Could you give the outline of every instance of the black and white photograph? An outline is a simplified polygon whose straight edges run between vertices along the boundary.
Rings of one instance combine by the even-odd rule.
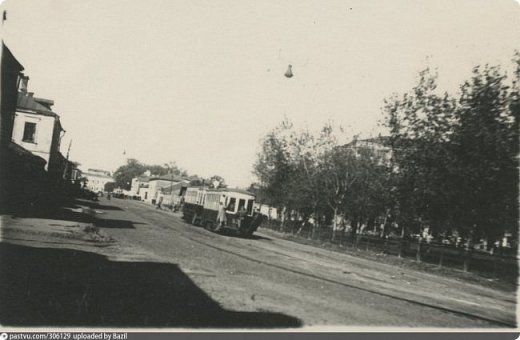
[[[0,331],[2,340],[128,340],[126,332],[159,330],[167,332],[317,332],[468,331],[511,332],[517,330],[519,188],[520,53],[520,2],[512,0],[147,0],[6,0],[1,2],[0,147]],[[36,338],[18,338],[6,332],[40,330],[117,330],[110,333],[52,333]]]

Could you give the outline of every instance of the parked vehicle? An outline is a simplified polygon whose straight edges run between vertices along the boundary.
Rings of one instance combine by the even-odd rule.
[[[187,221],[195,225],[199,225],[211,231],[218,231],[231,230],[237,232],[242,236],[249,237],[255,232],[263,220],[263,216],[259,212],[254,210],[255,195],[247,191],[238,189],[207,189],[200,187],[189,187],[186,192],[183,213],[183,218]],[[222,204],[225,208],[226,221],[222,225],[217,220],[219,208]]]
[[[202,216],[203,210],[203,199],[206,194],[206,189],[203,187],[188,187],[185,194],[184,198],[183,215],[184,220],[193,224],[196,224],[197,220],[200,220],[200,216]]]
[[[80,197],[86,199],[94,201],[98,201],[98,197],[97,193],[94,192],[90,190],[86,189],[82,189],[81,192]]]

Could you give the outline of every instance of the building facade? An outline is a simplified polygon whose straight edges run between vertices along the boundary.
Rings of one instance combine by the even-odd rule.
[[[20,80],[23,76],[22,72],[24,68],[16,59],[6,45],[2,42],[2,46],[0,52],[0,157],[5,155],[9,147],[12,137],[14,118],[17,102],[17,94]]]
[[[39,201],[46,201],[45,195],[48,190],[47,183],[47,175],[44,169],[46,162],[43,158],[33,154],[21,146],[12,141],[17,103],[18,90],[21,79],[25,76],[21,73],[24,68],[16,59],[6,45],[2,42],[0,53],[0,166],[0,210],[22,209]]]
[[[143,175],[133,178],[131,183],[130,196],[137,197],[138,197],[142,200],[144,200],[148,199],[148,186],[150,178],[150,172],[148,171],[143,174]]]
[[[189,184],[189,182],[185,180],[162,188],[161,188],[157,196],[159,201],[162,197],[162,204],[167,207],[171,208],[176,205],[180,205],[183,201],[183,199]]]
[[[85,172],[83,172],[83,177],[86,179],[85,188],[94,192],[105,192],[105,185],[110,182],[115,182],[109,171],[96,169],[89,169]]]
[[[53,112],[51,108],[54,102],[50,100],[34,97],[33,93],[27,93],[27,87],[28,77],[24,76],[21,81],[20,91],[17,98],[17,104],[13,127],[12,140],[19,145],[33,154],[42,158],[46,161],[45,169],[53,178],[59,178],[63,176],[64,166],[64,158],[60,153],[60,144],[64,131],[61,125],[59,115]]]
[[[158,200],[161,193],[163,189],[167,189],[171,188],[176,185],[183,182],[187,184],[189,181],[183,178],[175,177],[166,175],[161,177],[150,178],[148,184],[148,189],[147,198],[143,200],[147,201],[146,202],[154,204]]]

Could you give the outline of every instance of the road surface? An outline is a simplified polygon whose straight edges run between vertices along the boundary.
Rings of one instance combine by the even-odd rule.
[[[312,326],[370,328],[378,327],[465,328],[501,328],[514,327],[516,323],[516,298],[515,294],[389,265],[295,243],[257,232],[251,239],[213,233],[182,221],[181,215],[155,209],[146,203],[118,199],[102,200],[92,208],[97,212],[98,227],[114,239],[116,243],[103,247],[76,247],[81,253],[53,254],[59,263],[71,263],[72,270],[82,277],[83,286],[77,288],[83,298],[73,323],[101,326],[216,328],[297,328]],[[92,258],[91,251],[103,258]]]

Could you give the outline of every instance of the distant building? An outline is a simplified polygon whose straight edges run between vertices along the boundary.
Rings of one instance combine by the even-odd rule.
[[[359,155],[359,149],[369,149],[374,152],[376,156],[383,161],[385,165],[389,165],[391,161],[392,157],[392,151],[387,137],[378,137],[374,138],[362,139],[357,139],[343,146],[354,150],[356,153],[356,155]]]
[[[46,162],[45,171],[46,169],[52,178],[61,178],[65,169],[66,163],[64,158],[59,151],[62,133],[66,131],[62,128],[59,115],[53,112],[51,108],[54,103],[52,100],[33,97],[33,93],[27,93],[27,84],[29,77],[24,76],[21,80],[20,91],[17,98],[16,112],[14,121],[12,138],[15,143],[21,146],[35,155],[43,158]]]
[[[162,202],[164,206],[169,206],[171,207],[175,205],[180,204],[184,196],[190,182],[183,180],[183,181],[172,184],[166,187],[161,188],[158,194],[158,199],[163,198]]]
[[[109,171],[96,169],[89,169],[81,175],[87,180],[85,186],[89,190],[96,192],[103,192],[105,189],[105,184],[110,182],[114,182],[114,178],[111,175]]]
[[[46,161],[23,148],[12,141],[14,121],[17,103],[18,88],[22,77],[23,66],[19,63],[3,42],[0,51],[0,210],[4,211],[13,208],[19,209],[35,202],[42,198],[46,191],[46,173],[44,169]]]
[[[66,166],[63,175],[63,179],[66,181],[74,183],[82,178],[82,172],[79,168],[79,163],[68,160],[64,160],[66,161]]]
[[[148,183],[148,187],[147,198],[144,199],[145,201],[154,204],[158,199],[162,189],[166,189],[172,187],[177,184],[182,183],[188,184],[189,180],[181,177],[177,177],[170,175],[165,175],[161,177],[153,177],[149,179]]]
[[[71,180],[71,181],[75,181],[81,179],[82,175],[82,171],[78,168],[80,164],[76,162],[70,162],[70,177],[67,178]]]
[[[150,172],[148,171],[143,174],[143,175],[133,178],[131,183],[130,196],[137,196],[141,198],[141,200],[145,200],[148,199],[148,186],[150,178]]]

